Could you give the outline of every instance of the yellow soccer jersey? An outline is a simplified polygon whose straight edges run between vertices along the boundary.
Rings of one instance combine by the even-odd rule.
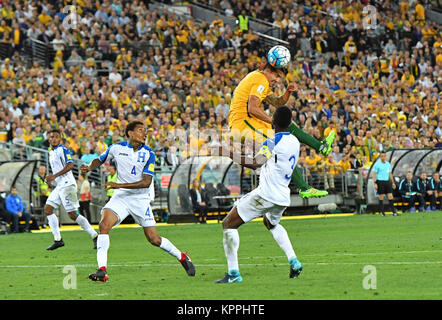
[[[248,100],[251,95],[256,96],[261,102],[268,96],[272,93],[269,83],[267,79],[263,73],[258,70],[255,70],[243,78],[235,89],[230,107],[228,118],[229,125],[236,121],[245,119],[250,118],[255,118],[248,115]]]

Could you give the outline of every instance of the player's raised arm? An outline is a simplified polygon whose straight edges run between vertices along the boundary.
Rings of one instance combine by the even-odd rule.
[[[104,163],[109,160],[113,159],[112,149],[113,145],[110,145],[105,152],[101,154],[98,158],[96,158],[88,165],[82,164],[80,167],[80,171],[84,173],[86,173],[94,170],[98,168]]]
[[[276,95],[272,94],[271,94],[265,98],[265,101],[270,104],[277,107],[281,106],[286,104],[290,97],[292,92],[296,91],[297,89],[295,84],[294,83],[290,83],[287,87],[287,88],[283,95],[282,95],[278,97]]]
[[[253,169],[256,169],[262,166],[268,159],[267,155],[271,155],[271,153],[266,152],[263,148],[253,157],[248,156],[237,153],[232,146],[228,151],[223,147],[219,147],[212,150],[212,155],[216,155],[225,156],[231,158],[232,160],[245,167]]]
[[[141,180],[136,182],[130,183],[123,183],[107,182],[103,184],[104,187],[105,185],[107,189],[117,189],[121,188],[128,189],[133,189],[148,188],[151,184],[153,176],[148,174],[143,174]]]
[[[92,171],[100,167],[103,163],[104,162],[101,162],[100,158],[96,158],[88,165],[82,164],[80,167],[80,171],[84,173],[86,173],[90,171]]]

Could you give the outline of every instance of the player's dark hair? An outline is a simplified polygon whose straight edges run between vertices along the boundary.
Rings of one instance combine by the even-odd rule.
[[[276,109],[276,110],[273,115],[273,117],[274,125],[278,127],[280,129],[287,129],[290,124],[291,124],[292,120],[292,111],[286,106],[281,106]]]
[[[276,73],[281,73],[281,71],[284,75],[284,77],[287,73],[287,69],[285,68],[277,68],[271,65],[270,63],[266,62],[262,68],[261,68],[262,70],[269,69],[271,72]]]
[[[134,121],[132,122],[131,122],[127,125],[125,133],[127,137],[129,137],[128,132],[130,131],[134,131],[136,127],[136,126],[140,125],[144,126],[143,122],[139,121]]]
[[[51,134],[52,133],[57,133],[61,135],[61,131],[58,129],[52,129],[47,133]]]

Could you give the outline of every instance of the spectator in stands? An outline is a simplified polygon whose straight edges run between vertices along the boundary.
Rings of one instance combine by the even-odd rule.
[[[151,11],[140,1],[126,7],[121,0],[109,1],[98,0],[83,8],[82,20],[86,25],[73,32],[68,32],[59,27],[63,18],[61,6],[47,12],[51,19],[44,15],[48,5],[42,2],[32,4],[35,10],[18,2],[10,2],[11,16],[7,25],[5,18],[0,28],[10,29],[6,40],[15,42],[16,24],[27,38],[25,43],[39,37],[43,32],[48,39],[59,38],[66,43],[65,50],[49,60],[49,64],[35,62],[28,66],[26,46],[22,46],[1,69],[3,77],[0,81],[0,121],[4,121],[6,130],[10,130],[9,141],[13,139],[18,126],[25,131],[28,124],[45,138],[48,128],[61,126],[75,148],[81,139],[90,140],[97,125],[86,131],[79,129],[99,111],[109,109],[111,113],[102,132],[107,144],[121,140],[118,128],[131,117],[139,117],[146,109],[149,113],[145,125],[153,126],[154,118],[161,119],[155,126],[155,147],[162,149],[165,139],[159,139],[179,125],[188,130],[190,121],[209,122],[210,115],[203,110],[206,99],[214,110],[223,97],[227,106],[237,80],[260,65],[268,48],[260,44],[252,30],[241,32],[238,27],[231,28],[227,25],[209,27],[210,22],[198,23],[192,18],[182,18],[163,10]],[[336,142],[342,153],[348,142],[371,161],[383,150],[391,148],[426,146],[437,147],[442,146],[440,95],[442,90],[440,26],[427,20],[416,22],[417,5],[400,6],[399,14],[391,19],[378,19],[376,31],[360,28],[363,6],[345,1],[338,4],[322,2],[304,6],[293,2],[275,6],[272,2],[245,5],[225,0],[221,10],[227,9],[230,2],[235,18],[245,9],[248,16],[264,19],[272,24],[276,17],[281,26],[282,40],[294,41],[293,58],[288,74],[289,82],[296,82],[301,90],[288,103],[299,112],[295,120],[303,119],[303,125],[311,118],[310,130],[320,139],[328,125],[321,113],[324,108],[327,120],[332,120],[343,129]],[[356,55],[348,64],[343,50],[351,35],[356,46]],[[220,136],[226,120],[220,111],[213,114],[217,132]],[[28,97],[24,103],[18,101],[18,121],[9,109],[14,105],[14,96]],[[392,2],[373,2],[378,10],[391,10]],[[198,102],[185,101],[191,89],[197,89]],[[78,57],[73,69],[66,62],[74,50]],[[91,58],[103,61],[83,68],[83,62]],[[112,14],[124,27],[108,24]],[[303,64],[305,55],[310,57],[310,73]],[[117,78],[107,81],[113,67],[118,72]],[[230,39],[234,48],[220,53],[219,48],[228,46]],[[165,49],[156,51],[148,43],[153,37],[157,47]],[[317,14],[320,8],[331,15]],[[377,136],[375,145],[367,138]],[[324,55],[321,42],[327,41]],[[32,136],[26,144],[35,145]],[[63,111],[59,112],[59,103],[64,104]],[[311,53],[320,51],[319,59]],[[167,119],[159,114],[171,113]],[[209,46],[202,43],[209,38]],[[339,122],[342,114],[344,123]]]
[[[435,172],[429,180],[429,190],[427,191],[430,201],[430,209],[433,211],[437,210],[436,205],[436,201],[438,201],[439,193],[438,195],[438,190],[440,186],[441,182],[440,181],[440,177],[438,172]]]
[[[94,159],[98,157],[99,155],[93,150],[88,146],[86,145],[83,153],[80,159],[82,163],[87,165],[88,164]]]
[[[78,182],[79,202],[80,207],[79,208],[79,213],[85,217],[86,217],[88,221],[91,221],[90,203],[92,199],[91,191],[91,187],[88,178],[87,174],[83,173],[80,173],[78,178]]]
[[[429,211],[431,210],[431,206],[426,204],[427,201],[431,201],[432,196],[432,192],[429,179],[427,179],[427,175],[426,172],[422,172],[416,181],[417,198],[419,203],[419,211]]]
[[[411,171],[408,171],[405,178],[402,178],[400,182],[399,183],[398,191],[401,196],[401,200],[405,209],[404,211],[415,212],[415,203],[417,200],[417,192],[415,187],[415,183],[413,181],[413,175]],[[404,204],[407,203],[407,205]]]
[[[192,188],[190,190],[190,194],[192,202],[194,213],[196,213],[199,215],[198,220],[201,223],[206,223],[208,210],[208,206],[207,206],[205,201],[202,197],[202,190],[198,179],[194,179],[192,184]]]
[[[46,181],[46,166],[42,163],[39,167],[37,178],[38,188],[36,194],[39,200],[39,203],[42,208],[46,202],[46,201],[50,194],[50,187]]]
[[[109,174],[107,177],[107,182],[113,182],[117,183],[117,174],[115,165],[112,165],[112,163],[109,167]],[[108,189],[107,192],[108,202],[112,196],[114,192],[114,189]]]
[[[432,210],[439,208],[439,210],[442,210],[442,180],[440,179],[440,175],[438,172],[434,172],[432,177],[430,180],[430,186],[436,201],[434,207],[433,205]],[[439,203],[438,207],[436,202],[440,202]]]
[[[18,194],[16,187],[12,187],[11,192],[6,198],[5,204],[7,212],[11,215],[11,219],[13,224],[12,229],[13,233],[19,233],[19,219],[24,217],[25,223],[24,232],[30,232],[30,225],[31,215],[25,209],[21,198]]]

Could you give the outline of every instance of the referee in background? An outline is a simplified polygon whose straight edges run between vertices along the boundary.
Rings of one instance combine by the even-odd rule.
[[[383,200],[386,193],[391,208],[394,216],[397,216],[397,211],[393,203],[393,189],[396,189],[392,172],[391,164],[386,160],[386,154],[384,150],[380,154],[380,161],[378,161],[374,164],[373,169],[372,177],[374,182],[374,186],[377,191],[379,197],[380,207],[381,212],[384,217],[385,215],[384,203]]]

